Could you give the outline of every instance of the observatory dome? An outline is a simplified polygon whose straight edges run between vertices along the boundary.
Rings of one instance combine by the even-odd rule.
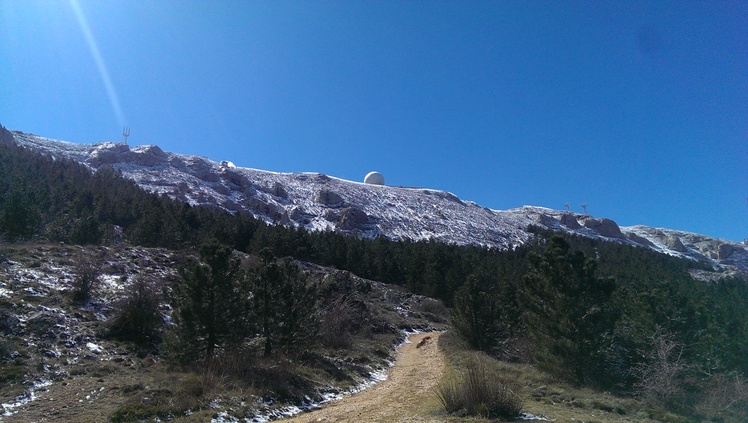
[[[385,183],[383,175],[381,173],[374,171],[372,171],[365,176],[364,181],[365,184],[380,185],[384,185]]]

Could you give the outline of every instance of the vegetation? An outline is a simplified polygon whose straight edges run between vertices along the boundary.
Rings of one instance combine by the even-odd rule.
[[[411,292],[431,296],[438,302],[416,312],[434,322],[443,322],[446,314],[438,304],[451,309],[452,322],[471,348],[511,361],[527,362],[529,357],[552,376],[572,383],[577,388],[592,386],[623,396],[641,398],[654,407],[697,418],[737,421],[745,417],[748,368],[748,284],[742,279],[725,279],[715,283],[696,282],[688,272],[691,267],[709,271],[708,266],[625,245],[554,233],[534,228],[535,241],[509,251],[448,245],[432,242],[390,242],[384,239],[369,240],[268,225],[249,216],[189,205],[144,191],[107,166],[93,173],[80,164],[37,154],[11,143],[0,142],[0,238],[10,241],[34,240],[68,244],[116,246],[120,244],[167,248],[186,256],[172,264],[179,269],[179,277],[168,283],[136,278],[107,328],[114,338],[154,344],[154,350],[172,359],[181,370],[216,375],[232,368],[239,379],[261,378],[255,367],[264,360],[300,360],[321,365],[325,352],[355,348],[358,342],[397,332],[398,326],[387,323],[360,300],[370,287],[342,276],[338,279],[311,278],[294,260],[337,268],[365,278],[399,285]],[[79,306],[95,301],[100,271],[107,257],[82,256],[72,259],[77,268],[72,293]],[[173,310],[173,326],[160,327],[156,307],[163,290]],[[0,347],[7,363],[17,343],[10,338]],[[725,384],[731,386],[732,396],[720,393]],[[0,321],[7,332],[13,323]]]
[[[535,348],[534,359],[539,367],[576,384],[599,380],[601,374],[605,374],[604,351],[611,342],[611,335],[619,313],[610,300],[616,286],[612,278],[596,278],[596,262],[586,257],[581,251],[571,252],[569,243],[560,236],[553,236],[542,255],[533,254],[529,256],[530,269],[523,279],[522,295],[518,298],[523,310],[523,321]]]
[[[518,387],[503,383],[500,374],[500,370],[491,360],[477,354],[469,360],[464,369],[455,374],[447,376],[436,388],[436,395],[447,412],[452,413],[462,413],[490,418],[513,418],[518,416],[522,410],[522,401],[515,391],[519,391]]]

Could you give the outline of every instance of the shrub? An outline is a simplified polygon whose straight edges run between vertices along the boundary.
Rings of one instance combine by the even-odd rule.
[[[748,381],[739,374],[728,375],[722,374],[718,374],[710,377],[704,382],[703,393],[700,397],[700,401],[696,406],[696,411],[701,415],[706,417],[711,421],[743,422],[748,421]]]
[[[639,380],[635,387],[637,388],[639,397],[645,402],[651,405],[667,406],[679,402],[683,397],[685,388],[684,377],[688,366],[682,357],[683,353],[683,346],[675,340],[675,336],[658,328],[651,338],[651,349],[646,355],[646,361],[637,366],[632,370]]]
[[[119,338],[128,339],[138,342],[144,342],[155,336],[159,326],[164,322],[159,310],[161,296],[153,283],[139,276],[131,285],[125,297],[116,304],[116,310],[115,314],[108,323],[109,334]]]
[[[342,296],[340,296],[323,308],[320,313],[321,320],[320,331],[320,340],[323,346],[333,348],[346,348],[350,346],[352,341],[352,322],[356,321],[357,310],[349,300]]]
[[[433,299],[425,299],[414,307],[414,311],[422,313],[426,318],[433,322],[440,323],[446,322],[448,320],[450,313],[448,308],[441,301]]]
[[[94,258],[85,256],[81,254],[76,258],[73,270],[74,274],[73,285],[73,299],[78,302],[85,303],[89,301],[94,291],[100,282],[101,270],[101,262]]]
[[[437,397],[447,412],[452,413],[464,413],[468,415],[476,415],[491,418],[501,417],[510,418],[518,416],[522,408],[522,401],[510,386],[502,382],[497,370],[490,360],[477,354],[467,364],[464,371],[442,381],[435,389]]]

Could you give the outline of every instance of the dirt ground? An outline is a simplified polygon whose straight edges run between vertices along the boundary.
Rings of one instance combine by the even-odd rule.
[[[402,345],[397,353],[395,365],[389,370],[387,379],[355,395],[324,405],[321,409],[296,416],[282,421],[287,422],[354,422],[358,421],[377,422],[439,422],[444,420],[438,417],[439,404],[432,388],[440,381],[445,367],[445,360],[437,345],[440,332],[432,332],[411,335],[406,343]]]

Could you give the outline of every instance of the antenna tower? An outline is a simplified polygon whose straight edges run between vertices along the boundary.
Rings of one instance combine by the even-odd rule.
[[[130,133],[130,129],[129,127],[125,127],[124,126],[123,131],[124,142],[127,143],[127,138],[129,137]]]

